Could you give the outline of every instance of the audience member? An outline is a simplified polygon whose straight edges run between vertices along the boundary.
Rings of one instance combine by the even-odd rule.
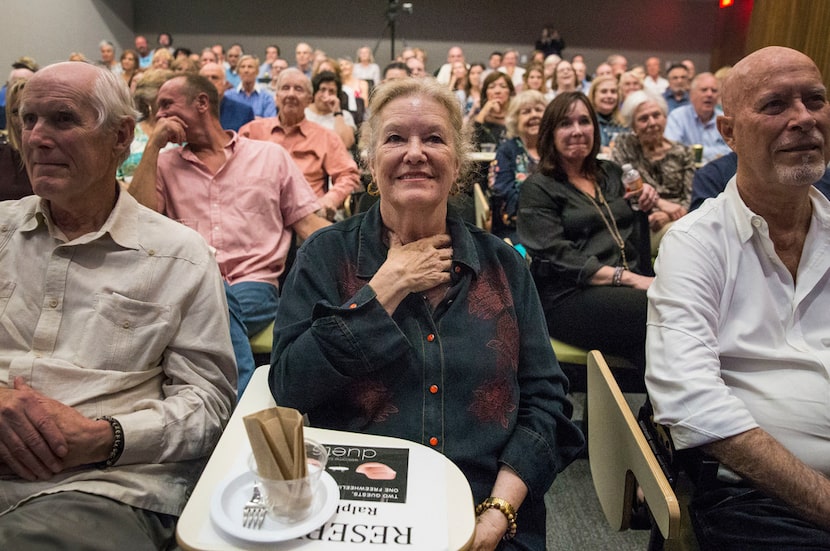
[[[244,54],[242,46],[239,44],[233,44],[228,49],[225,55],[225,59],[227,63],[226,72],[226,79],[232,89],[239,86],[241,82],[240,76],[238,73],[238,64],[241,58]]]
[[[624,102],[627,96],[632,92],[644,89],[643,80],[633,71],[627,71],[618,76],[618,81],[619,97],[620,103]]]
[[[669,84],[667,80],[660,75],[661,62],[658,57],[653,56],[646,59],[645,66],[646,74],[642,82],[645,90],[649,91],[656,95],[662,95],[667,88]]]
[[[168,70],[173,60],[172,54],[166,49],[156,49],[152,54],[152,60],[149,69],[162,70]]]
[[[696,68],[694,62],[690,59],[683,59],[680,63],[686,67],[688,71],[689,80],[691,81],[696,75]]]
[[[535,49],[541,52],[544,58],[550,55],[562,56],[562,51],[565,47],[565,43],[557,29],[553,25],[549,24],[543,27],[539,38],[535,44]]]
[[[297,43],[295,50],[295,57],[296,63],[295,67],[302,71],[308,78],[312,78],[313,62],[313,58],[314,56],[313,51],[310,45],[304,42]]]
[[[384,68],[382,82],[386,82],[388,80],[404,79],[410,77],[409,69],[403,62],[391,62]]]
[[[546,102],[550,101],[554,97],[555,93],[547,88],[545,81],[543,64],[539,63],[534,63],[527,66],[523,79],[523,91],[534,90],[540,92],[546,98]]]
[[[205,77],[213,83],[218,93],[220,101],[219,105],[220,123],[223,129],[227,130],[238,131],[242,126],[255,119],[255,115],[252,107],[246,104],[230,98],[226,96],[227,84],[225,77],[226,71],[221,65],[214,63],[206,63],[200,70],[199,74]]]
[[[506,138],[506,132],[505,119],[511,98],[515,95],[515,90],[509,76],[502,72],[497,71],[490,74],[484,81],[481,94],[482,102],[481,109],[473,118],[473,144],[480,149],[482,144],[490,144],[494,151]]]
[[[347,149],[355,145],[355,133],[357,129],[355,122],[350,112],[342,109],[340,96],[341,90],[341,84],[334,72],[325,71],[312,78],[313,97],[312,101],[305,109],[305,117],[312,121],[332,130],[339,136]]]
[[[594,77],[597,78],[604,76],[611,76],[618,80],[618,75],[615,75],[610,64],[606,63],[600,63],[595,70]]]
[[[214,51],[210,48],[204,48],[200,55],[200,68],[209,63],[219,63],[219,59]]]
[[[174,53],[173,44],[173,39],[171,34],[166,32],[160,32],[157,37],[157,43],[160,47],[168,50],[171,54]]]
[[[538,143],[540,121],[548,101],[541,92],[534,90],[524,90],[511,101],[506,118],[507,138],[498,148],[496,152],[495,178],[493,185],[493,221],[492,232],[500,238],[510,238],[513,243],[519,243],[516,227],[520,188],[528,177],[535,172],[539,162]]]
[[[627,59],[623,56],[619,54],[613,54],[608,56],[606,62],[611,68],[612,74],[617,78],[619,78],[621,74],[628,70]]]
[[[257,77],[257,81],[261,83],[266,84],[271,81],[272,64],[279,58],[280,53],[279,46],[272,44],[265,47],[265,57],[259,68]]]
[[[175,73],[180,73],[198,74],[200,70],[200,66],[197,60],[195,60],[189,57],[181,57],[177,58],[174,58],[170,65],[170,69]]]
[[[274,93],[276,92],[277,80],[281,71],[282,71],[288,68],[288,64],[287,60],[281,58],[277,58],[271,65],[271,70],[270,72],[271,78],[270,82],[268,86],[270,91]]]
[[[290,154],[317,196],[322,209],[318,214],[332,220],[335,213],[349,196],[360,188],[360,175],[356,164],[338,135],[333,131],[307,119],[305,115],[305,108],[310,105],[313,95],[311,82],[300,70],[292,68],[280,73],[276,98],[279,111],[278,117],[263,119],[245,125],[239,132],[241,136],[259,140],[271,141],[284,147]]]
[[[371,47],[363,46],[357,50],[357,62],[354,67],[354,73],[355,77],[367,81],[373,86],[379,85],[383,77],[379,67],[375,62]]]
[[[523,82],[522,78],[525,71],[523,68],[518,66],[519,54],[517,50],[511,49],[505,52],[502,59],[502,65],[499,67],[499,71],[507,75],[511,80],[513,87],[516,91],[521,91],[521,89]]]
[[[571,64],[576,75],[577,79],[577,88],[585,94],[588,95],[590,88],[591,81],[588,79],[587,72],[587,67],[583,61],[572,61]]]
[[[708,162],[730,152],[730,149],[719,132],[716,121],[718,115],[719,91],[719,85],[717,80],[711,73],[705,72],[697,75],[691,82],[690,97],[690,104],[675,109],[669,114],[665,134],[668,139],[682,143],[689,146],[696,145],[703,145],[702,159],[704,163]]]
[[[436,79],[443,84],[449,84],[451,79],[452,67],[454,62],[459,61],[467,65],[462,47],[457,46],[453,46],[448,51],[446,63],[440,67],[436,75]]]
[[[144,72],[133,93],[133,101],[138,113],[138,119],[134,129],[134,136],[129,148],[128,154],[116,171],[116,179],[126,184],[130,184],[140,163],[143,153],[156,125],[156,100],[159,89],[165,82],[174,76],[174,72],[167,70],[161,70],[149,69]],[[168,144],[168,147],[177,147],[177,144]]]
[[[461,90],[456,90],[456,94],[463,108],[463,112],[466,122],[472,117],[476,115],[480,109],[482,85],[484,80],[483,75],[485,68],[483,64],[479,63],[472,63],[469,68],[465,80],[464,88]]]
[[[638,170],[644,182],[655,188],[660,196],[648,217],[651,233],[651,255],[656,255],[660,240],[672,223],[688,212],[692,179],[695,171],[694,157],[690,147],[669,140],[664,137],[668,107],[660,94],[638,90],[627,97],[620,110],[620,116],[625,125],[631,129],[631,133],[617,136],[613,153],[613,160],[621,165],[628,163]]]
[[[103,40],[99,44],[100,59],[96,64],[107,69],[116,74],[119,74],[121,70],[121,66],[115,57],[115,48],[111,41]]]
[[[570,62],[566,60],[561,60],[556,66],[552,79],[551,88],[554,97],[561,93],[580,90],[578,84],[576,75]]]
[[[685,65],[679,64],[674,64],[669,69],[667,73],[668,79],[668,86],[663,95],[669,109],[669,113],[678,107],[690,104],[689,95],[690,82],[688,69]]]
[[[617,81],[613,76],[609,75],[595,78],[592,82],[588,96],[597,116],[600,132],[600,152],[608,158],[618,136],[630,130],[622,125],[618,117],[619,95]]]
[[[22,123],[19,116],[19,107],[21,94],[28,78],[16,78],[8,88],[6,96],[5,115],[8,122],[8,135],[0,134],[0,201],[19,199],[33,194],[31,184],[21,156],[22,136]]]
[[[342,57],[337,60],[340,67],[340,76],[342,84],[342,89],[346,94],[348,98],[348,104],[347,109],[353,113],[357,112],[359,109],[358,103],[363,103],[363,108],[362,110],[365,114],[365,104],[368,100],[370,91],[369,84],[366,80],[359,79],[354,74],[354,64],[349,57]],[[359,126],[362,121],[362,117],[355,120]]]
[[[565,396],[567,383],[552,353],[543,325],[538,297],[524,260],[502,241],[466,225],[448,206],[448,198],[467,163],[461,111],[449,87],[429,79],[406,79],[385,83],[373,93],[363,142],[381,199],[369,211],[316,234],[302,246],[288,280],[275,331],[276,346],[268,382],[278,403],[307,413],[313,426],[400,437],[423,443],[448,456],[468,478],[476,504],[480,502],[473,549],[497,549],[503,538],[512,539],[499,549],[544,549],[546,536],[545,494],[556,475],[583,446],[582,434],[568,419],[571,408]],[[425,170],[432,176],[400,187],[398,174],[420,175]],[[401,139],[392,142],[386,137],[393,132]]]
[[[0,462],[4,476],[0,520],[0,548],[97,549],[165,549],[175,547],[175,522],[234,407],[236,376],[220,275],[210,250],[196,233],[138,205],[115,181],[114,175],[132,140],[134,119],[129,93],[117,75],[91,64],[61,63],[41,69],[27,82],[21,104],[23,154],[37,195],[0,204],[0,219],[6,228],[0,279],[8,283],[0,326],[1,413]]]
[[[676,448],[701,451],[720,463],[715,477],[696,486],[690,510],[700,549],[822,549],[830,542],[830,435],[827,327],[830,308],[830,257],[827,253],[830,203],[810,185],[822,176],[830,156],[830,107],[820,72],[812,60],[796,50],[772,46],[755,51],[737,63],[724,83],[723,113],[716,122],[725,140],[737,154],[737,173],[723,193],[674,225],[664,238],[657,264],[657,277],[649,292],[647,385],[658,423],[668,425]]]
[[[213,51],[216,58],[216,62],[223,66],[226,71],[229,66],[225,58],[225,51],[224,47],[220,42],[211,46],[211,50]]]
[[[139,65],[141,69],[146,69],[150,67],[152,63],[154,51],[149,48],[147,39],[142,35],[135,36],[134,43],[135,49],[139,55]]]
[[[0,90],[0,130],[6,129],[6,115],[5,110],[7,89],[17,80],[28,79],[38,70],[39,66],[35,60],[27,56],[23,56],[11,64],[12,69],[6,82]]]
[[[156,178],[135,178],[129,189],[143,204],[196,229],[216,252],[216,258],[225,281],[231,320],[231,335],[239,373],[238,393],[242,394],[255,366],[248,339],[270,325],[274,320],[278,303],[278,284],[293,237],[292,230],[302,239],[329,223],[313,214],[321,208],[312,190],[287,152],[275,144],[245,138],[222,128],[219,119],[219,99],[215,86],[200,74],[173,77],[161,87],[157,99],[158,121],[140,163],[156,169]],[[169,141],[185,146],[158,154]]]
[[[422,61],[416,57],[413,56],[405,62],[410,71],[410,76],[417,78],[422,78],[429,75],[426,73],[424,65]]]
[[[647,213],[658,199],[655,190],[647,183],[639,190],[626,193],[621,180],[620,165],[596,158],[600,148],[600,132],[595,113],[587,97],[580,92],[566,92],[556,97],[545,110],[539,132],[539,170],[522,184],[519,200],[518,225],[519,239],[532,259],[532,271],[541,298],[550,335],[562,341],[588,350],[595,349],[626,358],[643,369],[645,364],[645,344],[646,290],[652,281],[650,257],[639,241],[645,237],[639,234],[639,213],[634,212],[626,199],[637,197],[641,208]]]
[[[139,55],[135,50],[129,49],[125,49],[120,57],[120,65],[121,69],[120,74],[127,87],[131,89],[133,88],[133,81],[136,75],[140,72],[139,61]]]
[[[492,72],[498,70],[501,65],[503,57],[503,53],[499,51],[494,51],[489,55],[488,60],[487,66],[482,77],[482,81]]]
[[[276,116],[276,109],[273,96],[266,90],[261,90],[257,83],[257,76],[259,65],[258,59],[251,55],[243,55],[236,64],[236,72],[240,80],[239,84],[225,93],[228,99],[237,101],[251,107],[256,118],[271,117]]]

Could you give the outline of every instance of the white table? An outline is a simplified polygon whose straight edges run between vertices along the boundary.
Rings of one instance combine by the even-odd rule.
[[[409,508],[404,512],[414,518],[434,519],[437,511],[446,511],[446,518],[441,518],[433,525],[446,528],[448,545],[451,550],[466,549],[472,541],[475,527],[474,504],[469,484],[459,469],[443,455],[425,446],[397,438],[328,430],[307,427],[304,434],[322,443],[335,445],[398,448],[410,449],[409,488],[414,498],[397,506]],[[268,366],[262,366],[256,370],[200,478],[179,520],[177,528],[177,540],[184,549],[196,551],[222,551],[242,549],[262,549],[265,545],[245,542],[224,535],[213,523],[210,517],[210,503],[217,485],[241,468],[240,455],[251,453],[242,418],[247,415],[275,405],[267,383]],[[302,539],[268,544],[268,549],[335,550],[355,547],[336,542]],[[425,472],[423,462],[439,466],[437,472]],[[392,548],[401,546],[366,544],[365,549]],[[418,499],[418,491],[429,491],[429,499]],[[407,551],[417,551],[417,546],[407,545]]]

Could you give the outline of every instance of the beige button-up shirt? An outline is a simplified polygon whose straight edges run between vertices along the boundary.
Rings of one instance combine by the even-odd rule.
[[[236,395],[236,367],[229,335],[228,314],[222,281],[215,260],[199,234],[140,205],[129,195],[122,192],[102,229],[70,241],[51,222],[47,203],[36,196],[0,203],[0,386],[10,387],[19,375],[37,391],[73,407],[89,418],[112,415],[124,426],[125,449],[116,466],[108,469],[89,467],[58,474],[47,482],[0,479],[0,513],[38,494],[75,490],[104,496],[137,507],[178,516],[207,456],[212,450],[231,413]]]

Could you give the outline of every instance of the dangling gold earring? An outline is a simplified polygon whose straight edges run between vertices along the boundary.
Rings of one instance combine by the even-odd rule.
[[[366,191],[370,196],[377,197],[381,194],[377,185],[374,181],[373,181],[366,185]]]

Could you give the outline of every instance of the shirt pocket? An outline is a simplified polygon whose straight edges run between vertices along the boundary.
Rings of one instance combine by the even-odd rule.
[[[0,281],[0,318],[4,317],[5,311],[9,303],[12,296],[13,296],[16,285],[16,282],[10,281]]]
[[[77,365],[85,368],[118,371],[142,371],[159,364],[162,354],[175,332],[173,325],[174,309],[169,305],[139,301],[116,293],[108,294],[98,293],[94,299],[94,313],[86,325],[78,348],[76,360]]]
[[[234,202],[239,210],[246,213],[266,213],[274,210],[272,201],[274,184],[264,179],[251,178],[247,180],[236,188],[234,192]]]

